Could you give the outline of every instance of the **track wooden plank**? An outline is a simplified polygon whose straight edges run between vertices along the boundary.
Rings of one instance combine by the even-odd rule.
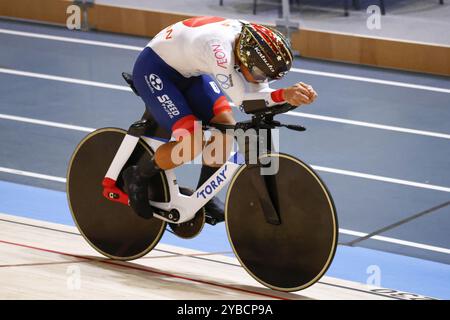
[[[277,292],[264,287],[249,276],[239,264],[236,258],[213,253],[209,254],[199,251],[161,244],[146,256],[134,261],[122,262],[106,259],[89,247],[75,228],[41,221],[0,214],[0,295],[0,299],[231,299],[355,299],[386,299],[386,297],[369,293],[366,285],[325,277],[320,282],[305,290],[293,293]]]

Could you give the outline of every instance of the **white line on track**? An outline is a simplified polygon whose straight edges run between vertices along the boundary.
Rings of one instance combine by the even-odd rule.
[[[0,114],[0,119],[10,120],[15,121],[28,123],[46,126],[59,128],[78,131],[87,132],[91,132],[95,130],[94,128],[91,128],[73,125],[56,122],[41,120],[30,118],[10,115],[4,114]]]
[[[286,113],[288,115],[326,121],[341,123],[372,128],[405,133],[412,134],[434,137],[448,139],[450,139],[450,134],[446,134],[442,133],[428,131],[412,129],[401,127],[391,126],[379,124],[340,118],[334,117],[311,114],[291,111]]]
[[[61,177],[52,176],[43,174],[26,171],[15,169],[0,167],[0,172],[17,175],[35,178],[45,180],[66,183],[66,179]]]
[[[376,235],[368,239],[370,239],[407,246],[440,253],[450,254],[450,249],[428,245],[389,237],[380,236]],[[0,172],[18,175],[40,179],[51,181],[66,183],[66,179],[61,177],[53,176],[20,170],[2,167],[0,167]],[[367,233],[345,229],[339,228],[339,233],[358,237],[362,237],[367,236]]]
[[[22,71],[4,68],[0,68],[0,73],[36,78],[63,82],[97,87],[117,90],[128,91],[133,91],[127,86],[117,85],[106,83],[87,80],[78,79],[51,75],[46,74]]]
[[[301,73],[325,77],[337,78],[347,80],[358,81],[391,86],[402,87],[412,89],[424,90],[443,93],[450,93],[450,89],[401,82],[385,80],[373,78],[355,76],[343,74],[318,71],[314,70],[296,68],[292,68],[291,71],[297,73]],[[0,33],[18,36],[28,37],[49,40],[68,42],[80,44],[98,46],[122,49],[136,51],[141,51],[142,47],[126,45],[115,43],[89,40],[83,39],[49,35],[50,34],[45,34],[26,32],[0,28]]]
[[[446,93],[450,93],[450,89],[428,86],[402,82],[385,80],[380,79],[363,77],[341,74],[333,73],[311,70],[306,69],[292,68],[291,71],[299,73],[309,74],[319,76],[337,78],[347,80],[366,82],[371,83],[385,85],[414,89],[431,91],[435,92]]]
[[[422,183],[399,179],[352,171],[312,165],[315,170],[325,172],[367,179],[403,185],[425,189],[436,190],[434,191],[450,192],[450,188],[441,186]],[[40,120],[36,119],[10,115],[4,114],[0,114],[0,119],[29,123],[34,124],[65,129],[86,132],[91,132],[97,129],[94,128],[84,127],[67,124],[56,122]]]
[[[341,123],[372,128],[405,133],[441,138],[450,139],[450,134],[420,130],[406,128],[359,121],[352,120],[334,117],[310,114],[299,112],[290,111],[286,115],[325,121]],[[131,92],[132,90],[127,86],[117,85],[106,83],[86,80],[64,77],[38,73],[9,69],[5,68],[0,68],[0,73],[8,74],[12,75],[29,77],[48,80],[84,85],[116,90],[127,91]]]
[[[421,183],[405,180],[398,179],[375,175],[352,171],[312,165],[315,170],[325,172],[361,178],[385,182],[427,189],[446,192],[450,192],[450,188],[446,187]],[[29,123],[34,124],[65,129],[86,132],[91,132],[97,129],[94,128],[84,127],[67,124],[56,122],[40,120],[36,119],[17,116],[8,115],[4,114],[0,114],[0,119]]]
[[[26,32],[0,28],[0,33],[18,36],[28,37],[49,40],[74,43],[87,45],[98,46],[113,48],[123,49],[127,50],[140,51],[143,49],[142,47],[127,45],[120,44],[108,42],[88,40],[84,39],[76,38],[72,38],[60,36],[56,36],[45,34]]]
[[[392,178],[381,176],[363,173],[352,171],[337,169],[326,167],[311,165],[313,169],[318,171],[355,177],[385,182],[404,185],[414,187],[433,190],[438,191],[446,192],[450,193],[450,188],[441,186],[415,182],[411,181]]]
[[[350,176],[372,180],[391,183],[432,190],[446,192],[450,192],[450,188],[442,186],[428,184],[399,179],[376,175],[352,171],[320,166],[312,165],[315,170],[330,173],[343,175]],[[65,129],[86,132],[91,132],[95,130],[94,128],[84,127],[67,124],[56,122],[40,120],[36,119],[10,115],[4,114],[0,114],[0,119],[29,123],[34,124]]]
[[[318,171],[360,178],[377,181],[390,183],[431,190],[450,193],[450,187],[447,187],[411,181],[370,174],[352,171],[333,168],[313,165],[311,165],[313,169]],[[35,119],[0,114],[0,119],[5,119],[30,123],[40,125],[87,132],[91,132],[95,130],[94,128],[81,127],[63,124],[55,122],[37,120]],[[15,174],[19,174],[27,171],[18,171],[10,172],[7,170],[16,170],[0,167],[0,172],[6,172]]]
[[[439,253],[450,254],[450,249],[434,246],[404,240],[388,237],[376,235],[368,239],[371,239],[391,243],[422,249],[437,252]],[[366,233],[339,228],[339,233],[359,237],[364,237],[369,234]]]

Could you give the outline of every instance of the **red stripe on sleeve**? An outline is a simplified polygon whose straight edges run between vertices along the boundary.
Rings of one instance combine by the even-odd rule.
[[[225,96],[220,96],[215,102],[213,107],[213,111],[214,115],[218,115],[220,113],[225,112],[232,111],[228,101],[227,100]]]

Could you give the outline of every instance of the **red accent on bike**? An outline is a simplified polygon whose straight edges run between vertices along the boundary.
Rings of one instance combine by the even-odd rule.
[[[208,24],[219,22],[226,20],[225,18],[212,16],[203,16],[199,17],[196,17],[185,20],[182,22],[185,26],[192,27],[199,27]]]
[[[282,102],[284,102],[283,95],[284,89],[280,89],[276,90],[271,93],[271,97],[273,101],[277,103]]]
[[[103,190],[103,196],[107,199],[111,201],[117,202],[129,206],[129,202],[128,195],[121,190],[116,186],[116,181],[110,178],[104,178],[102,182]]]
[[[232,111],[228,101],[225,96],[220,96],[215,102],[213,107],[213,111],[214,115],[217,115],[223,112]]]
[[[174,125],[172,127],[172,135],[176,138],[174,139],[179,140],[184,136],[194,133],[194,129],[196,129],[196,128],[195,124],[198,119],[193,115],[187,115],[176,121]]]

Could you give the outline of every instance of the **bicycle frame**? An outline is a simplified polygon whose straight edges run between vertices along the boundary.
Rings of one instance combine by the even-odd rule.
[[[166,170],[165,173],[169,187],[170,202],[165,203],[150,201],[150,205],[155,209],[153,216],[165,221],[172,223],[182,223],[191,220],[200,209],[227,184],[228,184],[241,165],[245,163],[244,158],[241,153],[234,152],[226,163],[221,166],[218,171],[190,196],[181,194],[179,188],[174,170]],[[154,151],[155,151],[163,144],[169,141],[169,139],[162,139],[157,136],[147,136],[144,134],[130,134],[130,130],[124,138],[103,180],[103,195],[110,200],[129,205],[128,200],[128,196],[116,186],[116,182],[122,169],[128,160],[134,150],[140,139]],[[272,138],[271,129],[277,127],[284,126],[297,131],[303,131],[306,129],[301,126],[293,125],[285,125],[273,120],[274,115],[280,113],[284,113],[295,107],[287,104],[267,109],[264,101],[254,100],[243,104],[244,110],[252,115],[252,120],[240,123],[240,129],[258,128],[258,141],[259,139],[260,129],[269,129],[266,144],[268,141],[266,152],[272,152]],[[275,211],[271,203],[269,207],[265,212],[266,218],[269,222],[273,220]],[[215,124],[216,129],[224,125]],[[239,128],[233,125],[233,129]]]
[[[244,162],[240,154],[236,152],[234,152],[226,163],[221,166],[213,176],[212,176],[194,192],[191,196],[187,196],[180,193],[174,169],[166,170],[165,173],[169,188],[170,202],[158,202],[150,201],[151,206],[161,209],[165,211],[170,211],[174,209],[178,211],[180,215],[180,217],[177,223],[182,223],[193,219],[197,211],[199,210],[226,185],[230,182],[232,178],[239,168]],[[157,140],[150,137],[142,137],[142,140],[146,142],[155,151],[163,142]],[[155,213],[154,216],[161,219],[170,222],[174,222]]]
[[[160,202],[150,201],[151,206],[166,212],[176,210],[179,215],[179,219],[175,221],[165,217],[157,213],[153,213],[153,217],[172,223],[182,223],[193,219],[196,213],[200,209],[226,185],[230,182],[232,178],[239,168],[244,162],[243,156],[239,152],[234,152],[226,163],[221,166],[213,176],[212,176],[190,196],[181,194],[177,182],[176,174],[174,169],[164,171],[168,185],[170,198],[170,202]],[[117,152],[105,176],[105,180],[116,181],[123,167],[131,155],[139,140],[139,138],[131,135],[127,134]],[[168,140],[161,140],[155,137],[142,136],[140,139],[152,149],[155,151]]]

